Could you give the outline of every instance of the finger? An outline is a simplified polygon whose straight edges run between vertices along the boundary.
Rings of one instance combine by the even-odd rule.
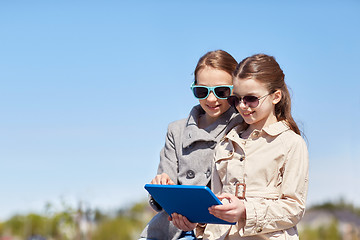
[[[183,218],[185,224],[187,228],[187,231],[191,231],[191,230],[195,229],[195,228],[197,224],[198,223],[193,223],[188,220],[184,215]]]
[[[171,185],[175,185],[175,184],[169,177],[168,184]]]
[[[227,198],[225,199],[231,199],[232,194],[227,193],[223,193],[217,196],[220,200]]]
[[[179,227],[177,225],[177,221],[178,221],[176,216],[174,212],[173,214],[170,214],[172,215],[168,217],[171,219],[171,220],[174,226]]]
[[[182,216],[182,220],[184,225],[188,230],[192,230],[191,227],[192,223],[184,216]]]
[[[221,219],[225,221],[228,221],[227,216],[228,218],[228,216],[221,214],[220,214],[216,212],[211,212],[211,214],[217,218]]]
[[[181,221],[181,219],[179,215],[175,213],[174,213],[170,216],[172,216],[172,219],[173,225],[180,229],[184,231],[186,231],[186,230],[183,225]]]
[[[160,176],[160,184],[165,185],[167,185],[169,181],[170,180],[171,180],[170,178],[166,173],[162,173]]]
[[[216,211],[217,210],[209,212],[216,217],[229,222],[237,222],[238,218],[239,219],[238,215],[237,215],[235,210],[225,211]]]
[[[160,184],[160,175],[156,175],[155,177],[151,182],[151,184]]]
[[[176,227],[184,231],[189,231],[193,229],[194,227],[195,229],[196,224],[194,224],[190,223],[186,217],[179,214],[174,213],[172,216],[173,218],[173,222]],[[194,226],[192,229],[192,225],[194,225]]]
[[[162,177],[160,180],[160,184],[165,185],[167,185],[167,179],[166,179]]]
[[[224,212],[225,211],[232,211],[230,210],[234,209],[234,205],[232,204],[226,204],[222,205],[215,205],[209,208],[211,209],[211,210]]]
[[[188,225],[188,221],[187,218],[181,215],[179,215],[179,225],[183,231],[188,231],[190,230]]]

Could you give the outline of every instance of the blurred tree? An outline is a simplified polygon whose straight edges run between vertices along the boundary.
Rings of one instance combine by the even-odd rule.
[[[108,216],[100,211],[99,209],[95,209],[94,214],[94,221],[97,222],[106,221],[104,220],[108,219]]]
[[[120,239],[125,240],[129,240],[133,239],[132,236],[132,231],[133,227],[132,222],[127,219],[122,217],[118,217],[114,219],[108,219],[98,225],[97,230],[96,229],[92,236],[92,240],[116,240]]]
[[[4,234],[4,224],[0,222],[0,236],[3,236]]]
[[[301,232],[299,234],[300,239],[303,240],[341,240],[342,238],[340,233],[338,229],[338,222],[334,220],[329,226],[322,226],[318,228],[306,228]]]
[[[12,216],[9,220],[4,223],[4,229],[9,229],[10,232],[16,236],[18,236],[24,238],[25,238],[25,224],[24,217],[19,215]]]
[[[47,218],[44,217],[36,214],[30,214],[24,217],[25,233],[26,238],[28,238],[31,236],[41,235],[42,236],[46,235],[46,226],[45,226],[48,221]]]

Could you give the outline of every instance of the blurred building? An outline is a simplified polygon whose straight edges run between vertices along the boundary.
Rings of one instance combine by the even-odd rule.
[[[328,229],[334,224],[342,240],[360,240],[360,217],[354,213],[348,210],[335,210],[317,209],[313,209],[306,212],[302,220],[298,225],[298,229],[300,233],[309,230],[317,230]]]

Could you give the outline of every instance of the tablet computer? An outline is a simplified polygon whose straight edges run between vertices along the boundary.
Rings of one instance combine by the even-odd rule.
[[[175,212],[182,215],[187,217],[189,221],[196,223],[228,224],[236,224],[234,223],[228,222],[221,219],[217,218],[209,213],[208,208],[214,205],[221,205],[221,202],[209,188],[205,186],[185,185],[168,185],[146,184],[144,187],[159,205],[170,215]]]

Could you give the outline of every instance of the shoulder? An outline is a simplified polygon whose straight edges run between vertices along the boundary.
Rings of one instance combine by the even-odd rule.
[[[306,143],[303,137],[300,135],[294,132],[294,131],[290,129],[286,131],[285,131],[279,135],[279,137],[286,148],[290,149],[298,147],[302,147],[307,148]]]
[[[175,130],[179,131],[182,130],[188,126],[189,125],[198,127],[197,126],[197,120],[204,112],[201,107],[200,105],[195,105],[191,110],[187,118],[185,118],[171,122],[168,126],[168,129],[171,130]]]
[[[301,144],[305,144],[305,142],[301,135],[299,135],[292,130],[290,128],[288,124],[284,121],[280,121],[275,123],[274,123],[264,128],[263,129],[264,132],[273,139],[280,140],[284,146],[288,147],[294,145]]]
[[[168,127],[168,131],[172,131],[179,130],[185,128],[187,122],[187,118],[182,118],[184,119],[177,120],[170,123],[169,123]]]

